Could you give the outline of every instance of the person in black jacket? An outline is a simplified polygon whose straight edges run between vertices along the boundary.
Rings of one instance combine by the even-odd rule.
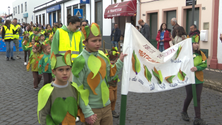
[[[143,36],[149,41],[150,41],[150,28],[148,24],[146,23],[145,23],[141,18],[138,22],[141,27],[140,31]]]
[[[114,28],[111,33],[111,37],[112,45],[113,47],[117,47],[118,49],[118,43],[120,39],[121,34],[121,30],[118,28],[118,24],[116,22],[114,25]]]
[[[190,27],[190,31],[189,36],[190,38],[195,35],[199,35],[198,36],[200,35],[200,31],[198,30],[196,25],[194,24],[193,23]]]
[[[10,20],[6,20],[4,27],[3,25],[2,34],[2,41],[5,42],[6,48],[6,53],[7,61],[9,61],[9,57],[11,56],[11,60],[15,60],[13,57],[13,35],[12,36],[10,39],[7,39],[5,38],[9,36],[6,36],[6,32],[9,32],[6,30],[11,30],[9,29],[13,27]],[[20,30],[18,29],[14,30],[13,28],[12,30],[13,34],[15,34]]]

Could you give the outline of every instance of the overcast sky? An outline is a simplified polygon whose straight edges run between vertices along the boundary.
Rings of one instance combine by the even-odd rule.
[[[16,1],[14,0],[0,0],[1,1],[0,8],[0,15],[2,15],[4,13],[8,14],[8,6],[10,6],[10,13],[13,13],[12,4],[13,1]],[[4,1],[4,2],[3,3],[3,1]]]

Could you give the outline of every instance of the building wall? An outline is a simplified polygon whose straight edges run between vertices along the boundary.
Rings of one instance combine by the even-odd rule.
[[[34,7],[37,5],[39,5],[46,2],[46,0],[37,0],[33,1],[29,0],[15,0],[12,4],[13,19],[14,18],[18,18],[16,19],[20,20],[20,23],[22,23],[21,20],[23,19],[23,22],[25,22],[25,18],[23,18],[23,15],[24,13],[28,13],[27,22],[28,23],[29,23],[34,20],[34,15],[33,10],[34,12]],[[17,7],[17,14],[16,12],[14,16],[14,13],[13,8],[16,7]],[[27,11],[25,11],[25,2],[27,2]],[[23,4],[23,13],[21,13],[21,4]],[[20,7],[20,12],[18,15],[18,4]]]
[[[149,15],[150,13],[157,12],[158,14],[158,20],[157,29],[159,29],[159,27],[162,23],[166,23],[165,12],[167,11],[176,10],[177,21],[179,25],[184,26],[182,27],[186,28],[186,9],[189,9],[193,7],[191,6],[186,6],[185,0],[162,0],[158,1],[148,0],[141,0],[141,13],[140,15],[143,20],[149,24]],[[203,25],[205,22],[209,22],[209,31],[208,38],[209,38],[207,42],[200,41],[200,48],[203,49],[208,49],[208,53],[209,57],[208,59],[211,59],[212,53],[212,29],[212,25],[213,18],[212,20],[213,10],[213,1],[211,0],[197,0],[196,6],[194,7],[199,7],[199,30],[203,30],[204,29],[204,25]],[[191,31],[185,31],[189,33]],[[209,60],[208,63],[210,62]]]

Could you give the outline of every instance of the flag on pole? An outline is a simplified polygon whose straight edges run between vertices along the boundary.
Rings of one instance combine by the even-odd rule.
[[[177,44],[161,52],[154,47],[134,26],[129,23],[126,23],[123,48],[123,53],[129,55],[124,58],[124,63],[122,75],[122,80],[121,95],[122,93],[121,105],[120,124],[123,125],[125,124],[125,111],[126,103],[126,99],[128,92],[147,93],[152,93],[165,91],[174,89],[185,86],[191,84],[195,84],[195,77],[194,73],[190,70],[194,65],[193,61],[192,42],[191,38],[188,38]]]

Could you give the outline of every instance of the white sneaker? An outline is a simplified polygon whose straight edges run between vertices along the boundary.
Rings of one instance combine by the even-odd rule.
[[[27,62],[24,62],[25,67],[27,64]]]
[[[79,122],[79,117],[76,117],[76,122]]]

